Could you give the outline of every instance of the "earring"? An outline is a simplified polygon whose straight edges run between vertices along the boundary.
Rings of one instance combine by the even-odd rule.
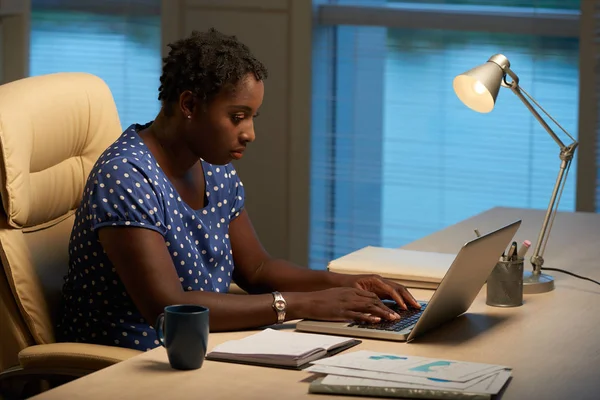
[[[187,118],[190,119],[191,119],[191,115],[187,115]]]

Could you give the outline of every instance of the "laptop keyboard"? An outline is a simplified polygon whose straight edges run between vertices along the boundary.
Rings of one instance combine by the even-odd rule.
[[[413,309],[409,308],[408,310],[401,309],[397,304],[388,305],[388,307],[394,311],[400,316],[399,320],[390,321],[386,320],[378,323],[358,322],[350,323],[349,327],[374,330],[394,331],[397,332],[401,331],[415,324],[422,314],[426,307],[423,303],[420,309]]]

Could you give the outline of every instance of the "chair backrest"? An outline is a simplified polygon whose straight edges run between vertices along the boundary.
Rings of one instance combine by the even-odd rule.
[[[100,155],[122,132],[115,103],[107,85],[98,77],[83,73],[58,73],[19,80],[0,86],[0,194],[3,212],[0,216],[0,259],[2,266],[0,277],[0,315],[2,322],[0,341],[0,370],[16,364],[18,351],[32,344],[54,343],[54,320],[60,299],[63,280],[68,268],[68,243],[76,209],[81,201],[84,186],[91,169]]]

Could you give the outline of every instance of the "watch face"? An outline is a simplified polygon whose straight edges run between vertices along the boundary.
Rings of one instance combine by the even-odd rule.
[[[286,302],[282,300],[277,300],[275,303],[275,307],[278,311],[282,311],[285,310]]]

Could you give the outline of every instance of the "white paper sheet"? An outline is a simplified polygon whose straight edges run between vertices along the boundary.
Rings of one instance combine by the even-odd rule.
[[[313,365],[305,371],[316,373],[341,376],[378,380],[399,383],[406,383],[438,388],[464,390],[476,384],[489,377],[497,374],[497,372],[481,376],[465,382],[458,382],[405,375],[395,374],[397,373],[380,372],[323,365]]]
[[[450,360],[408,356],[368,351],[363,350],[344,354],[320,360],[314,362],[315,365],[323,365],[399,374],[417,377],[440,379],[461,382],[465,382],[471,379],[509,368],[497,365]]]

